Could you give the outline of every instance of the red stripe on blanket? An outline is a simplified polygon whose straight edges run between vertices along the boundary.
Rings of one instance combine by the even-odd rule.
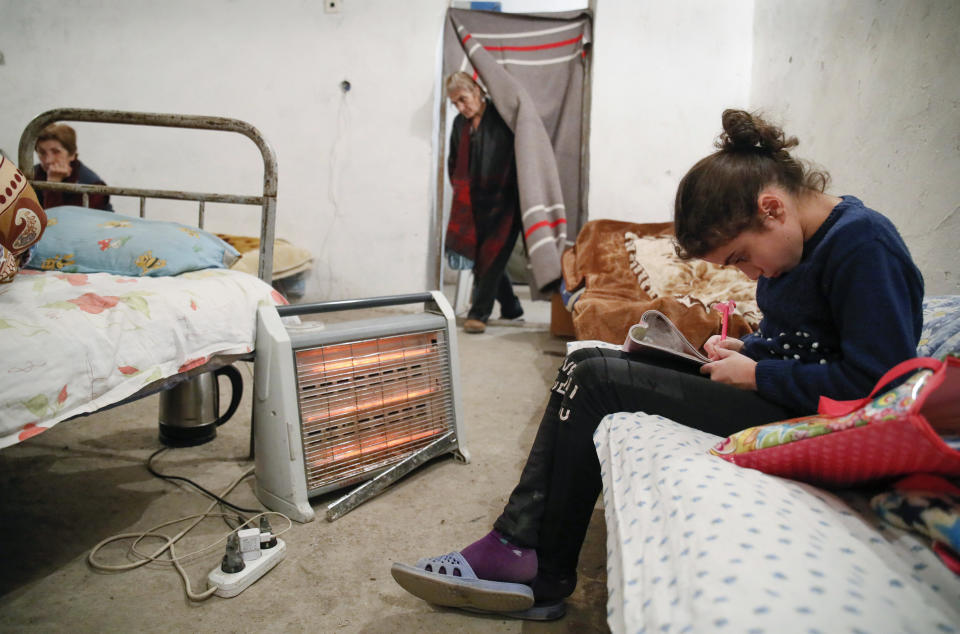
[[[562,47],[577,42],[581,40],[581,35],[567,40],[537,45],[523,46],[484,46],[485,49],[491,51],[528,51],[539,50]]]
[[[542,221],[535,224],[530,227],[525,233],[525,238],[527,238],[534,232],[539,229],[544,227],[548,227],[553,228],[560,224],[566,224],[566,218],[562,218],[554,221]]]
[[[472,34],[469,34],[469,33],[463,38],[462,43],[465,44],[466,44],[468,40],[469,40],[472,38]]]

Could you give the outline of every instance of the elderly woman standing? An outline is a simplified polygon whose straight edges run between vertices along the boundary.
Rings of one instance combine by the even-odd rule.
[[[35,148],[41,164],[34,166],[34,176],[36,180],[97,185],[106,184],[97,174],[79,161],[77,152],[76,133],[72,127],[64,124],[51,124],[43,129],[38,137]],[[82,195],[77,193],[38,190],[40,203],[44,209],[64,205],[82,205]],[[114,211],[109,199],[109,195],[99,194],[89,194],[89,207],[109,211]]]
[[[523,315],[523,310],[506,272],[506,266],[521,228],[513,134],[477,83],[465,72],[450,74],[445,83],[446,93],[459,112],[452,126],[448,170],[453,189],[453,197],[446,239],[446,250],[473,260],[474,281],[473,300],[463,327],[466,333],[483,333],[495,301],[500,302],[502,319],[516,319]]]

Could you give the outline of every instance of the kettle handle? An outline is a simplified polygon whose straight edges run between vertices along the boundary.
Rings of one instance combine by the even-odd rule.
[[[231,385],[231,400],[226,412],[214,421],[214,425],[218,427],[228,421],[235,412],[239,405],[242,396],[243,388],[243,383],[242,376],[238,369],[231,365],[227,365],[219,368],[213,372],[216,379],[225,374],[229,378]]]

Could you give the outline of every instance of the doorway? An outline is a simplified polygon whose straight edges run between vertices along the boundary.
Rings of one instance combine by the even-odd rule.
[[[443,93],[443,79],[457,70],[469,73],[485,90],[515,135],[524,229],[507,267],[530,322],[549,324],[550,303],[550,293],[559,278],[559,258],[563,250],[572,245],[587,215],[588,142],[590,101],[592,14],[586,10],[549,14],[527,14],[449,9],[445,21],[438,104],[436,189],[434,207],[432,281],[444,289],[459,316],[464,316],[470,306],[471,272],[450,270],[444,252],[444,238],[450,211],[451,188],[446,167],[450,134],[457,112]],[[531,150],[541,140],[540,149]],[[540,128],[530,133],[531,126]]]

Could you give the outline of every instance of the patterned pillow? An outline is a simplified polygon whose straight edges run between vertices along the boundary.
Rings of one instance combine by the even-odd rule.
[[[960,574],[960,489],[945,478],[929,474],[914,474],[895,483],[891,489],[873,497],[869,503],[881,518],[897,527],[918,532],[932,539],[934,551],[954,573]]]
[[[168,276],[201,269],[229,267],[239,255],[235,249],[217,237],[203,230],[178,223],[152,220],[82,207],[64,206],[47,209],[48,225],[45,234],[36,246],[28,267],[46,270],[59,270],[71,273],[90,273],[103,272],[131,276]]]
[[[741,314],[751,327],[757,329],[762,316],[756,302],[756,284],[733,266],[720,267],[701,260],[681,260],[676,254],[671,236],[638,236],[631,232],[625,232],[625,243],[632,270],[636,273],[641,286],[651,299],[662,297],[675,297],[687,306],[699,303],[708,308],[717,302],[732,300],[736,302],[735,312]]]
[[[312,269],[313,257],[309,251],[295,246],[280,237],[274,240],[272,277],[274,281],[287,278]],[[241,256],[229,267],[233,270],[240,271],[256,276],[258,272],[260,239],[256,237],[231,235],[218,233],[217,236],[238,250]]]
[[[8,283],[12,281],[30,255],[29,249],[42,237],[47,221],[44,212],[31,185],[14,164],[0,153],[0,294],[9,289]]]
[[[950,351],[960,351],[960,295],[925,297],[923,304],[923,324],[921,336],[918,347],[918,356],[941,358]]]

